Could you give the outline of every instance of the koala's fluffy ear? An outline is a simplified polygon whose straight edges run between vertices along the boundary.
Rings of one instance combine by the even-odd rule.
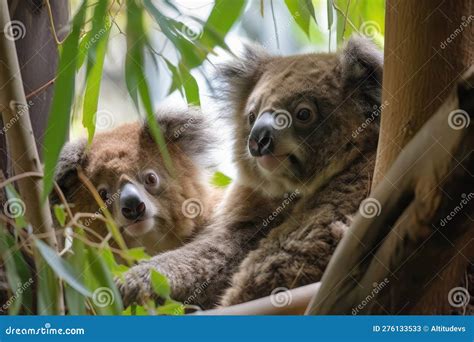
[[[67,198],[72,190],[77,186],[78,179],[77,178],[77,171],[79,167],[84,167],[86,160],[86,154],[85,152],[87,144],[87,139],[80,139],[66,144],[65,144],[61,152],[55,172],[55,180]],[[55,196],[53,196],[53,202],[55,202]]]
[[[262,46],[255,44],[245,44],[242,56],[234,59],[217,67],[216,77],[219,83],[218,89],[222,94],[225,99],[230,99],[236,103],[247,97],[264,71],[265,65],[272,57],[266,52]]]
[[[207,169],[212,169],[217,166],[212,156],[212,152],[217,145],[218,140],[212,122],[197,108],[191,108],[179,110],[175,109],[174,110],[164,109],[158,111],[156,117],[165,139],[167,143],[173,143],[178,145],[179,149],[198,164]],[[145,129],[149,135],[148,127],[145,124]]]
[[[371,105],[379,105],[381,101],[382,80],[383,72],[383,53],[369,40],[360,36],[353,36],[346,44],[341,54],[342,76],[346,85],[351,88],[358,87],[363,91]]]

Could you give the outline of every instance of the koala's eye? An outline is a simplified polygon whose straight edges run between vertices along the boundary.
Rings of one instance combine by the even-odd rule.
[[[149,173],[147,173],[145,177],[145,184],[149,185],[153,185],[157,184],[158,180],[158,179],[157,175],[151,172]]]
[[[146,171],[143,175],[143,182],[145,186],[148,190],[156,190],[159,186],[159,178],[157,174],[154,171],[150,170],[148,171]]]
[[[256,117],[254,113],[255,112],[250,112],[248,116],[248,120],[250,125],[252,125],[255,121]]]
[[[98,190],[98,193],[101,198],[103,201],[107,201],[109,196],[108,191],[104,188],[102,188]]]
[[[305,122],[311,119],[312,115],[312,111],[310,109],[306,108],[302,108],[300,109],[299,109],[296,115],[296,118],[300,121]]]

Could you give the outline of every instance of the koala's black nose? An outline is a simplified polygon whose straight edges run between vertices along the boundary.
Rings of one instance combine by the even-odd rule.
[[[126,183],[121,189],[120,198],[120,208],[123,215],[126,219],[131,220],[136,220],[140,218],[145,213],[146,207],[145,203],[141,200],[140,194],[138,190],[134,185],[130,183]]]
[[[274,137],[273,118],[270,112],[265,112],[257,119],[251,131],[248,143],[249,150],[252,156],[256,156],[256,157],[265,155],[273,153],[274,147]]]

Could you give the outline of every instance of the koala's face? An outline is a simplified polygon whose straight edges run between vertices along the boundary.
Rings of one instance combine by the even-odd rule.
[[[88,161],[84,168],[84,173],[96,188],[98,193],[111,212],[117,224],[125,235],[132,238],[142,236],[153,230],[163,230],[163,236],[173,223],[173,214],[170,209],[176,206],[174,192],[175,194],[174,180],[164,166],[162,161],[153,141],[145,134],[143,134],[138,124],[122,126],[111,132],[99,134],[95,137],[88,154]]]
[[[209,202],[213,189],[209,188],[204,169],[207,165],[200,164],[195,160],[204,158],[208,137],[208,128],[202,124],[202,118],[189,116],[179,113],[181,116],[165,118],[159,121],[173,165],[173,171],[166,167],[159,149],[147,128],[138,123],[123,125],[111,131],[97,134],[88,148],[83,142],[81,147],[74,149],[72,143],[63,150],[58,171],[57,180],[61,187],[67,194],[68,202],[73,203],[75,212],[103,214],[104,208],[97,203],[90,191],[80,181],[76,174],[79,168],[92,184],[112,215],[126,242],[129,247],[144,247],[152,254],[179,246],[188,240],[196,231],[212,208]],[[102,239],[108,234],[107,228],[101,220],[85,219],[82,223],[95,233],[90,236]],[[184,206],[190,199],[199,207],[197,215],[189,215]]]
[[[381,81],[381,57],[378,51],[366,42],[352,41],[341,54],[314,54],[285,57],[273,57],[254,51],[239,64],[230,66],[223,72],[228,82],[234,82],[234,118],[236,125],[235,157],[243,178],[273,196],[298,189],[303,192],[315,182],[322,182],[333,173],[337,173],[365,149],[367,144],[375,145],[377,137],[377,122],[370,126],[355,140],[352,134],[379,104]]]

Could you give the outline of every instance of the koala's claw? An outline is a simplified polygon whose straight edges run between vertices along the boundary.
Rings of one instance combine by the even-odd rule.
[[[142,305],[148,300],[153,297],[153,291],[151,290],[150,277],[150,268],[143,265],[139,265],[132,268],[121,277],[115,277],[115,283],[120,293],[124,307],[125,308],[135,303]]]

